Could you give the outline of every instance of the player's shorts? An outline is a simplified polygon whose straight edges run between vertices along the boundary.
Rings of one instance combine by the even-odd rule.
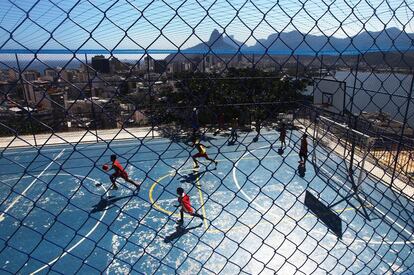
[[[299,154],[300,158],[301,157],[307,158],[307,154],[308,155],[306,151],[300,151]]]
[[[119,178],[120,177],[124,179],[125,180],[127,180],[129,178],[127,173],[125,171],[123,172],[116,172],[111,175],[115,178]]]
[[[208,157],[207,153],[198,153],[194,155],[193,154],[193,158],[200,158],[201,157],[208,158]]]

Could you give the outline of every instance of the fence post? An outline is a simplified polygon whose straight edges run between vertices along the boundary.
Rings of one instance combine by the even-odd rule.
[[[152,139],[154,139],[154,123],[153,106],[153,102],[152,89],[150,71],[150,66],[151,58],[152,58],[147,52],[147,63],[146,65],[148,85],[148,90],[150,103],[150,107],[151,133]]]

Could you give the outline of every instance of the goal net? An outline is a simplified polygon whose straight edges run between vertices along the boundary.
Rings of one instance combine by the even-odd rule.
[[[355,196],[363,204],[360,196],[363,192],[363,183],[367,176],[367,172],[365,168],[366,160],[374,143],[374,138],[350,127],[345,123],[340,123],[330,118],[323,116],[319,116],[316,120],[313,135],[314,148],[313,152],[312,159],[317,175],[321,177],[344,198]]]

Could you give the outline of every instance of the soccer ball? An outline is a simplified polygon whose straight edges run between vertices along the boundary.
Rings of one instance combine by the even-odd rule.
[[[105,163],[102,167],[102,168],[104,171],[108,171],[109,170],[109,166],[106,164]]]

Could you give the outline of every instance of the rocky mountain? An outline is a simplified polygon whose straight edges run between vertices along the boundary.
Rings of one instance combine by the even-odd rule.
[[[238,46],[222,33],[215,29],[210,36],[209,40],[203,43],[200,43],[192,47],[185,49],[187,58],[194,58],[200,55],[200,53],[206,53],[210,51],[217,53],[225,51],[233,52],[238,50]],[[184,56],[171,54],[166,57],[167,62],[173,58],[176,61],[183,61],[187,59]]]
[[[223,37],[223,41],[228,44],[236,48],[239,48],[243,43],[239,41],[234,38],[234,35],[226,35]]]
[[[237,45],[232,44],[232,42],[227,39],[225,40],[224,35],[217,30],[215,29],[212,33],[208,41],[204,43],[197,44],[197,45],[187,49],[189,51],[198,51],[196,50],[204,51],[208,51],[209,49],[213,51],[217,50],[224,51],[228,50],[232,51],[237,49]]]
[[[363,32],[355,36],[346,38],[337,38],[333,36],[303,34],[297,31],[277,33],[271,35],[266,39],[260,40],[252,47],[246,49],[259,51],[267,49],[276,52],[283,52],[295,50],[299,54],[313,54],[321,51],[342,53],[356,51],[367,52],[380,50],[400,50],[404,51],[409,49],[414,50],[414,34],[408,34],[396,28],[391,28],[378,32]]]
[[[317,53],[330,53],[355,54],[359,52],[374,52],[379,50],[386,51],[414,51],[414,33],[407,33],[397,28],[390,28],[377,32],[372,32],[366,31],[352,37],[342,38],[338,38],[334,36],[305,34],[296,31],[276,33],[270,35],[265,39],[258,40],[254,46],[246,46],[234,39],[234,36],[229,36],[218,31],[214,30],[207,42],[198,44],[185,50],[194,55],[206,52],[210,49],[214,52],[224,54],[231,52],[237,51],[241,45],[243,51],[252,51],[263,52],[267,50],[269,54],[276,55],[280,54],[289,55],[293,52],[300,55],[313,55]]]

